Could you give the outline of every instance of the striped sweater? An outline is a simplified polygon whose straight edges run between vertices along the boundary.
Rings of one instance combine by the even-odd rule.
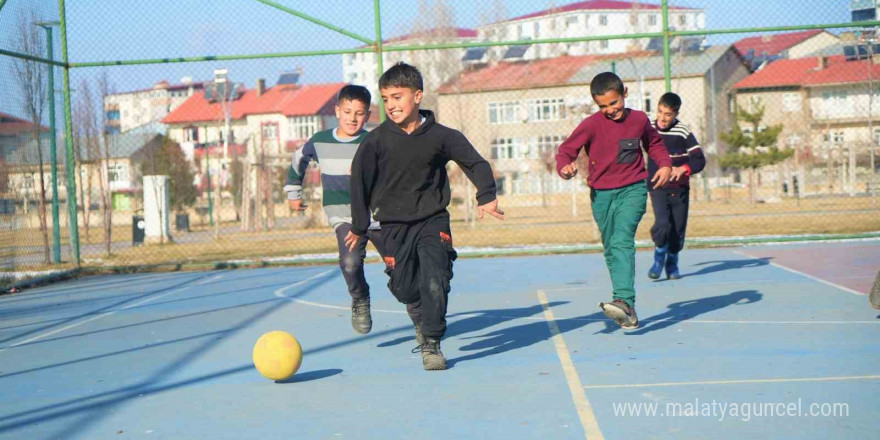
[[[351,163],[360,143],[368,133],[364,131],[354,138],[344,139],[337,138],[334,128],[316,133],[305,145],[294,153],[293,158],[283,190],[288,193],[288,199],[294,200],[301,199],[304,175],[311,161],[315,161],[319,164],[323,189],[323,207],[330,223],[334,229],[343,223],[351,223],[351,208],[350,185]]]
[[[669,128],[664,130],[657,127],[656,121],[651,121],[662,137],[668,153],[672,161],[672,167],[686,166],[689,170],[679,180],[668,182],[663,188],[668,189],[684,189],[689,187],[689,176],[702,171],[706,163],[706,159],[698,142],[693,134],[687,126],[676,119]],[[648,168],[650,180],[659,168],[654,161],[649,159]]]

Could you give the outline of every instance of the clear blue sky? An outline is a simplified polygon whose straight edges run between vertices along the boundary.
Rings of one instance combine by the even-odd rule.
[[[351,48],[361,46],[359,42],[252,0],[155,0],[148,2],[137,0],[68,0],[69,52],[71,61],[118,60],[210,55],[223,55]],[[147,88],[163,78],[176,83],[184,75],[200,80],[210,79],[213,68],[227,67],[233,79],[253,87],[257,77],[264,77],[271,86],[281,71],[303,67],[305,82],[342,81],[341,57],[337,55],[288,59],[172,64],[105,68],[117,91]],[[670,2],[674,5],[705,8],[708,28],[725,28],[849,22],[849,0],[691,0]],[[374,36],[372,0],[274,0],[279,3],[370,38]],[[403,34],[411,30],[418,14],[418,0],[384,0],[382,7],[383,37]],[[56,19],[55,0],[9,0],[0,14],[0,47],[11,49],[16,13],[27,5],[36,5],[45,16]],[[493,0],[445,0],[453,8],[457,26],[473,28],[482,23]],[[9,74],[9,57],[0,56],[0,111],[21,114],[13,101],[17,92]],[[574,2],[559,0],[505,0],[504,4],[508,18]],[[72,88],[85,78],[95,78],[101,68],[73,69]],[[711,44],[729,43],[746,35],[738,34],[711,37]]]

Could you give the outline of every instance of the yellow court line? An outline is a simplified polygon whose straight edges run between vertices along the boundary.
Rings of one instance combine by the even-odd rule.
[[[705,381],[679,382],[645,383],[647,384],[622,384],[600,385],[589,385],[583,387],[586,389],[619,388],[669,387],[674,386],[709,385],[749,384],[764,383],[779,383],[802,382],[817,382],[836,381],[859,380],[876,380],[880,379],[880,375],[867,375],[863,376],[848,376],[826,377],[804,378],[786,378],[764,379],[727,380]]]
[[[579,417],[585,432],[585,438],[591,440],[604,440],[604,436],[600,430],[594,413],[573,363],[566,345],[549,305],[546,295],[543,290],[538,290],[537,295],[542,306],[552,337],[563,370]]]

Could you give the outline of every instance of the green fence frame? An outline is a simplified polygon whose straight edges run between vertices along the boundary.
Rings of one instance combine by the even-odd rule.
[[[662,31],[658,32],[582,37],[466,43],[459,43],[405,46],[383,46],[381,23],[381,0],[373,0],[375,36],[373,40],[270,0],[253,0],[260,3],[344,35],[367,45],[367,47],[333,50],[251,54],[97,61],[70,62],[68,58],[66,23],[65,0],[58,0],[58,11],[60,19],[60,35],[62,62],[1,49],[2,55],[63,67],[63,84],[66,154],[67,189],[70,242],[74,263],[78,268],[81,264],[79,245],[75,173],[72,168],[74,163],[69,72],[73,68],[111,66],[179,63],[230,60],[266,59],[364,53],[377,53],[377,74],[382,75],[384,71],[382,54],[386,52],[524,45],[556,43],[571,43],[604,40],[641,38],[663,38],[664,73],[666,90],[671,91],[671,70],[670,41],[672,37],[681,36],[715,35],[739,33],[753,33],[823,29],[876,27],[880,26],[880,20],[868,21],[806,25],[736,28],[692,31],[673,31],[669,29],[669,11],[668,0],[661,0]],[[1,13],[8,0],[0,0]],[[385,118],[384,109],[380,109],[381,119]],[[57,225],[58,218],[53,218]]]

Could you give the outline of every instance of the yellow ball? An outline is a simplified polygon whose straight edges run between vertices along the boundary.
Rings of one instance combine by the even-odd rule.
[[[266,378],[274,380],[284,380],[294,375],[301,365],[302,359],[302,348],[295,337],[285,331],[272,331],[261,336],[256,343],[253,350],[253,361],[256,368]]]

